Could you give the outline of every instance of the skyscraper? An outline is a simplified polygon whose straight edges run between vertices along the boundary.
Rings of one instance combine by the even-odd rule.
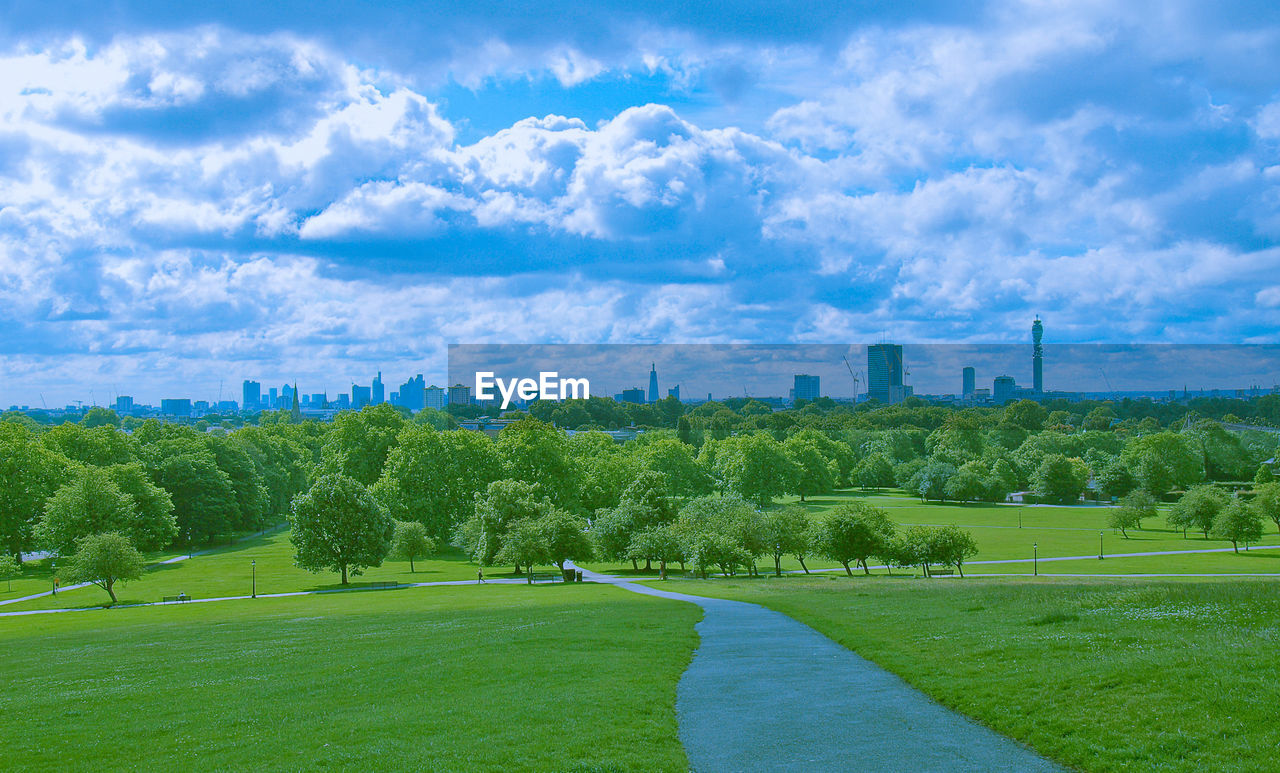
[[[793,398],[796,400],[804,399],[810,401],[814,400],[821,396],[820,383],[820,377],[806,374],[794,374]]]
[[[372,383],[371,391],[372,393],[372,404],[377,405],[385,402],[385,391],[381,376],[380,370]]]
[[[421,373],[410,379],[399,387],[399,404],[411,411],[420,411],[424,408],[426,386],[424,377]]]
[[[906,394],[903,384],[903,368],[902,345],[886,344],[869,345],[867,357],[868,387],[868,398],[875,399],[887,404],[901,402]]]
[[[656,402],[660,399],[658,385],[658,380],[656,372],[656,363],[651,363],[651,371],[649,375],[648,402],[652,403]]]
[[[962,397],[965,399],[971,399],[974,395],[976,383],[976,373],[973,367],[969,366],[962,369]]]
[[[371,388],[353,384],[351,390],[351,402],[354,409],[358,410],[370,404],[371,398]]]
[[[993,384],[992,397],[996,405],[1002,405],[1008,400],[1012,398],[1017,388],[1014,378],[1006,375],[995,377]]]
[[[1042,345],[1043,327],[1040,319],[1037,314],[1032,326],[1033,346],[1033,389],[1036,394],[1043,393],[1043,350]]]
[[[257,410],[261,404],[261,384],[255,381],[245,380],[242,386],[242,398],[241,405],[243,409],[248,411]]]

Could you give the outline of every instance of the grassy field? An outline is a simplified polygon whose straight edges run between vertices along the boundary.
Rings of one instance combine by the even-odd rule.
[[[309,573],[293,565],[293,548],[287,531],[276,531],[182,561],[152,567],[142,578],[116,589],[121,604],[161,601],[162,597],[184,593],[194,598],[250,595],[252,588],[252,574],[256,570],[257,590],[261,594],[341,588],[337,573]],[[390,560],[351,579],[354,587],[374,582],[393,581],[404,583],[475,579],[477,567],[459,552],[415,561],[415,571],[411,573],[408,561]],[[106,604],[110,599],[101,588],[87,587],[27,601],[0,606],[0,611],[16,611],[26,609],[67,608]],[[0,594],[0,600],[49,590],[48,566],[32,567],[39,580],[14,581],[14,592]],[[486,577],[506,576],[511,567],[496,567],[486,571]]]
[[[676,733],[675,687],[696,643],[697,608],[596,585],[498,586],[418,589],[84,612],[3,619],[0,626],[1,715],[5,716],[5,770],[203,769],[392,770],[687,770],[687,763]]]
[[[757,602],[794,617],[895,673],[943,703],[1033,747],[1049,757],[1084,770],[1248,771],[1274,769],[1280,733],[1274,710],[1280,703],[1280,666],[1274,656],[1280,643],[1280,595],[1273,580],[1150,581],[968,579],[961,581],[831,576],[822,578],[682,580],[665,583],[664,589]]]

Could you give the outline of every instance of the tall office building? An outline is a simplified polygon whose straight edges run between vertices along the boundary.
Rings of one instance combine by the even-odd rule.
[[[1036,394],[1043,393],[1043,350],[1042,346],[1043,326],[1037,314],[1032,326],[1033,346],[1033,389]]]
[[[429,385],[425,390],[424,407],[438,410],[443,410],[447,402],[447,393],[444,388],[434,385]]]
[[[642,404],[645,402],[645,391],[637,386],[636,388],[624,389],[618,397],[618,402],[624,402]]]
[[[669,398],[674,397],[678,402],[680,399],[680,385],[676,385],[667,390],[667,395]]]
[[[469,405],[471,401],[470,387],[462,384],[456,384],[448,388],[448,404]]]
[[[380,370],[372,383],[371,394],[372,404],[377,405],[385,402],[385,389],[382,380]]]
[[[116,398],[114,411],[118,414],[132,413],[134,406],[134,402],[132,396],[125,396],[121,395]]]
[[[1002,405],[1008,400],[1012,398],[1017,388],[1014,378],[1006,375],[994,378],[992,394],[993,401],[998,405]]]
[[[820,377],[806,374],[794,374],[793,398],[796,400],[804,399],[810,401],[814,400],[821,396],[820,383]]]
[[[651,371],[649,375],[648,402],[653,403],[659,400],[658,380],[656,372],[656,363],[651,363]]]
[[[371,403],[372,392],[370,387],[362,386],[353,384],[351,390],[351,402],[352,406],[355,410],[359,410]]]
[[[242,398],[241,405],[245,411],[250,411],[259,409],[261,405],[261,384],[255,381],[245,380],[242,386]]]
[[[179,417],[190,417],[193,407],[191,399],[182,398],[176,398],[174,399],[161,399],[161,413],[165,415]]]
[[[902,346],[893,344],[876,344],[868,347],[867,362],[868,384],[868,398],[878,400],[883,403],[890,404],[901,402],[908,393],[903,384],[903,365]]]
[[[274,410],[278,409],[279,405],[279,390],[273,387],[268,390],[268,403],[266,407],[269,409]]]
[[[426,384],[422,374],[418,374],[401,385],[399,389],[399,404],[411,411],[420,411],[424,406]]]
[[[974,367],[969,366],[962,368],[962,397],[965,399],[972,399],[974,395],[976,384],[976,373]]]

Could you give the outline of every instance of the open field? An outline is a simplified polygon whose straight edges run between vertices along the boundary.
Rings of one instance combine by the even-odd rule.
[[[1280,641],[1280,598],[1274,581],[1039,580],[971,579],[955,581],[830,576],[820,578],[679,580],[663,584],[664,589],[760,603],[798,619],[893,672],[947,706],[963,712],[1061,762],[1089,771],[1152,769],[1177,771],[1270,769],[1280,737],[1274,707],[1280,703],[1280,668],[1274,656]]]
[[[293,565],[293,548],[287,531],[282,530],[237,543],[191,559],[153,567],[140,579],[116,589],[121,604],[156,602],[167,596],[185,593],[194,598],[250,595],[252,588],[252,561],[256,561],[257,592],[263,594],[341,588],[338,574],[325,572],[313,574]],[[477,567],[459,552],[415,561],[415,571],[411,573],[408,562],[391,559],[352,578],[351,588],[372,582],[393,581],[404,583],[475,579]],[[98,587],[86,587],[0,607],[0,612],[34,609],[82,607],[109,603],[108,595]],[[28,594],[50,590],[46,568],[38,585],[25,580]],[[511,567],[495,567],[485,575],[495,577],[509,574]],[[15,581],[14,592],[0,595],[0,600],[20,597],[19,584]]]
[[[595,585],[434,588],[8,618],[0,625],[2,712],[6,719],[4,768],[19,770],[191,768],[336,769],[685,770],[688,765],[676,735],[675,687],[696,643],[698,608]]]

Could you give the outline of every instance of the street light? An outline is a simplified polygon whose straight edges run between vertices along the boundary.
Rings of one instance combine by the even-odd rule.
[[[1103,532],[1101,529],[1099,532],[1099,560],[1103,560]]]
[[[57,592],[56,564],[56,560],[51,559],[50,563],[51,573],[52,595],[56,596]]]
[[[256,559],[251,561],[252,581],[252,598],[256,598]]]
[[[1038,577],[1038,544],[1033,542],[1033,575]]]

